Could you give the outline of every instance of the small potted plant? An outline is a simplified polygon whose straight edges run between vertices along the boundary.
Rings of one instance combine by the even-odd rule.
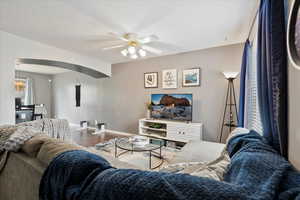
[[[146,103],[147,112],[146,117],[148,119],[152,118],[151,117],[151,113],[153,109],[153,107],[152,103]]]

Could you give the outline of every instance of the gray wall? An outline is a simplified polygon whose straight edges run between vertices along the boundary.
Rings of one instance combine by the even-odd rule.
[[[227,86],[227,82],[221,72],[224,71],[240,71],[242,52],[242,44],[234,45],[208,49],[175,55],[161,57],[127,63],[112,65],[112,77],[101,82],[104,90],[103,106],[103,112],[102,119],[106,122],[111,129],[128,132],[137,133],[138,129],[138,119],[145,117],[146,110],[145,103],[150,101],[150,95],[153,93],[193,93],[193,122],[202,122],[204,125],[204,140],[216,141],[220,133],[220,128],[225,101],[225,97]],[[183,88],[181,84],[181,73],[182,69],[190,68],[201,67],[201,87],[191,87]],[[178,69],[179,79],[179,89],[162,89],[161,72],[164,69],[174,69]],[[156,89],[144,89],[144,72],[159,72],[159,87]],[[239,80],[235,80],[237,97],[239,89]]]
[[[300,115],[300,104],[299,106],[300,98],[300,70],[298,70],[293,67],[291,62],[289,62],[289,116],[289,159],[300,171],[300,155],[299,157],[300,149],[300,125],[299,121]],[[290,5],[293,1],[294,0],[289,0]]]
[[[79,124],[80,121],[85,120],[90,120],[101,119],[102,96],[103,92],[101,88],[102,84],[100,79],[95,79],[86,75],[76,72],[68,72],[60,74],[54,76],[52,84],[53,86],[53,113],[54,117],[59,118],[63,118],[68,119],[70,123]],[[81,83],[81,107],[75,107],[75,86],[77,83]]]
[[[51,82],[48,81],[53,79],[52,75],[48,75],[36,73],[27,72],[19,71],[15,71],[15,76],[18,77],[27,77],[32,78],[33,82],[33,86],[35,94],[35,104],[45,104],[47,111],[48,112],[47,117],[52,117],[52,87]]]
[[[114,130],[135,133],[138,131],[138,119],[145,117],[146,113],[146,108],[145,104],[150,101],[150,94],[155,93],[193,93],[193,118],[194,122],[203,122],[204,126],[204,139],[214,141],[216,141],[220,132],[220,128],[225,101],[225,97],[227,86],[227,82],[221,72],[224,71],[239,71],[241,63],[242,53],[242,44],[220,47],[186,53],[143,60],[127,63],[112,65],[112,77],[103,79],[94,79],[85,75],[73,72],[55,75],[53,79],[53,95],[54,101],[53,112],[55,117],[68,119],[72,123],[78,124],[80,120],[91,120],[96,119],[107,123],[109,128]],[[201,67],[201,87],[193,87],[183,88],[181,84],[181,73],[182,69],[190,68]],[[161,76],[162,69],[172,69],[174,68],[178,69],[179,79],[179,89],[162,89]],[[144,72],[159,72],[159,88],[155,89],[144,89]],[[78,79],[82,86],[82,105],[79,109],[75,107],[75,96],[74,87]],[[235,80],[237,98],[238,97],[239,85],[239,80]]]

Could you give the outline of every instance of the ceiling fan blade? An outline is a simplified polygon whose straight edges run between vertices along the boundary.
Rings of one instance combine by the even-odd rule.
[[[151,43],[151,45],[152,47],[160,49],[163,51],[170,52],[175,52],[184,51],[185,49],[180,46],[169,43],[164,42],[160,41],[155,41],[157,42]]]
[[[154,35],[149,35],[151,36],[144,37],[137,40],[142,44],[145,44],[153,42],[158,40],[159,39],[158,36]]]
[[[155,54],[162,54],[162,50],[156,48],[146,45],[142,45],[142,48],[147,51]]]
[[[117,33],[113,32],[109,32],[108,34],[114,37],[127,42],[130,41],[128,39],[124,38],[124,35],[122,34]]]
[[[107,47],[102,48],[102,50],[109,50],[119,48],[125,47],[127,45],[125,44],[121,44],[123,45],[118,45]]]

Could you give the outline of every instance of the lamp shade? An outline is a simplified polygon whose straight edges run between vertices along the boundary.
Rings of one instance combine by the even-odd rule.
[[[226,79],[234,79],[238,76],[239,72],[223,72],[224,75]]]

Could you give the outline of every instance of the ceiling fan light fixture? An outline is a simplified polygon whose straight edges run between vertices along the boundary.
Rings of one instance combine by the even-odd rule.
[[[125,49],[121,51],[121,54],[126,57],[128,54],[129,53],[127,49]]]
[[[138,57],[138,55],[137,54],[134,54],[130,55],[130,58],[133,59],[137,59]]]
[[[135,54],[136,52],[136,48],[133,46],[129,46],[128,49],[127,49],[130,54]]]
[[[159,40],[159,37],[153,34],[145,37],[140,37],[135,33],[128,33],[122,34],[110,32],[109,35],[114,37],[117,39],[122,40],[122,44],[118,45],[114,45],[102,48],[104,49],[102,50],[120,49],[120,53],[125,57],[132,59],[144,58],[144,57],[148,56],[148,53],[152,55],[153,54],[161,54],[162,52],[161,50],[154,47],[152,47],[150,43],[155,42]]]
[[[139,49],[139,54],[141,57],[145,57],[147,54],[147,52],[143,49]]]

